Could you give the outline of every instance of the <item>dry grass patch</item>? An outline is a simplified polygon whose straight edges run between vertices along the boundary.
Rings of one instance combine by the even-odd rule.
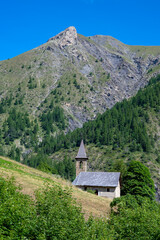
[[[56,184],[60,185],[63,188],[70,187],[72,192],[73,198],[75,198],[78,204],[82,205],[82,210],[85,216],[85,218],[88,218],[91,214],[95,217],[106,217],[109,215],[110,211],[110,204],[111,200],[106,198],[99,197],[95,195],[81,190],[76,188],[77,187],[72,186],[71,182],[65,180],[59,177],[49,174],[43,172],[33,168],[27,166],[17,162],[5,157],[0,157],[0,174],[1,176],[6,178],[10,177],[14,177],[17,184],[18,185],[19,183],[22,188],[22,192],[31,196],[34,197],[34,193],[36,189],[43,188],[47,182],[48,183],[54,186]]]

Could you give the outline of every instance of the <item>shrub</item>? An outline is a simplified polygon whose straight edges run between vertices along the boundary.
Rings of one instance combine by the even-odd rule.
[[[27,237],[32,236],[34,231],[32,230],[35,228],[36,216],[36,212],[34,207],[33,202],[27,195],[23,195],[22,193],[17,190],[21,190],[13,184],[14,182],[13,178],[12,180],[6,181],[2,178],[0,178],[0,233],[1,239],[22,239],[23,236]]]
[[[65,240],[73,240],[77,239],[86,240],[94,240],[111,239],[112,234],[108,230],[108,224],[106,220],[102,219],[93,219],[91,216],[88,221],[85,221],[83,214],[81,211],[81,207],[77,206],[75,200],[73,200],[71,191],[69,188],[63,189],[58,185],[55,184],[51,186],[47,185],[42,189],[37,191],[35,195],[35,201],[30,198],[30,197],[19,192],[20,188],[15,186],[13,179],[7,181],[0,177],[0,239],[5,240],[31,239],[36,240],[46,240],[50,239]]]
[[[128,239],[133,240],[137,239],[142,240],[151,240],[160,239],[160,231],[159,227],[160,223],[160,205],[155,202],[150,200],[149,198],[145,198],[140,196],[135,197],[129,194],[127,194],[127,195],[118,199],[116,199],[111,203],[112,211],[111,216],[109,222],[111,229],[114,229],[116,238],[114,239],[121,239],[126,240]]]

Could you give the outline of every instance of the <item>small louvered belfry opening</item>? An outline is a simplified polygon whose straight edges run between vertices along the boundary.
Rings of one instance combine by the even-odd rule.
[[[83,166],[83,161],[80,161],[80,167],[82,170]]]

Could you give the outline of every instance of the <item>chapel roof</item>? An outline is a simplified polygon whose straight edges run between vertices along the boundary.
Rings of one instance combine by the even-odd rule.
[[[73,185],[78,186],[88,186],[111,187],[117,187],[120,177],[120,172],[80,172],[80,173],[72,183]]]

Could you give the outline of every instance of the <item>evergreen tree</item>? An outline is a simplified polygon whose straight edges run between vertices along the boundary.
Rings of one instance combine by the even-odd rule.
[[[125,195],[128,193],[135,196],[138,195],[152,199],[156,198],[155,197],[155,189],[153,180],[151,179],[151,175],[148,168],[138,161],[132,160],[130,163],[125,176],[123,178],[122,194]]]

